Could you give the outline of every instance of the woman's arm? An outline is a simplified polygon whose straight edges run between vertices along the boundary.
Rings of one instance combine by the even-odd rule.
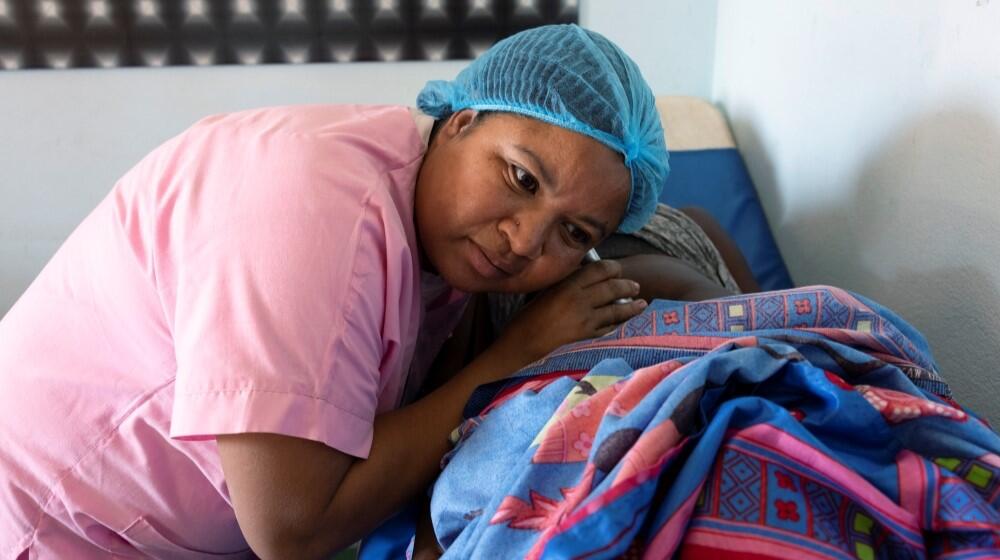
[[[462,420],[462,409],[475,387],[482,383],[500,378],[523,365],[519,353],[501,345],[494,345],[451,380],[423,399],[407,407],[381,415],[375,421],[373,443],[368,459],[359,460],[315,441],[271,434],[243,434],[217,437],[226,479],[240,526],[251,547],[261,558],[323,558],[361,538],[427,485],[437,473],[439,460],[449,450],[448,435]]]
[[[449,450],[448,434],[460,423],[464,406],[476,386],[504,377],[564,343],[600,335],[643,309],[641,302],[625,305],[611,304],[616,298],[637,296],[637,286],[621,278],[621,265],[607,260],[584,268],[545,296],[529,305],[494,344],[441,386],[422,399],[406,407],[376,417],[370,457],[361,461],[317,442],[273,434],[247,434],[219,436],[217,440],[226,481],[240,527],[254,552],[262,558],[321,558],[358,540],[426,487],[438,472],[439,459]]]

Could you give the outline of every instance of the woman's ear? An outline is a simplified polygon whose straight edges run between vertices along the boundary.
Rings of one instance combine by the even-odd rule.
[[[478,112],[473,109],[464,109],[449,115],[440,132],[447,138],[455,137],[468,131],[475,123]]]

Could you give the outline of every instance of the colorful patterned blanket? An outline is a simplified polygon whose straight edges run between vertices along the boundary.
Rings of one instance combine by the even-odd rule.
[[[921,335],[887,309],[852,293],[829,287],[814,287],[693,303],[658,301],[609,336],[565,347],[507,380],[477,390],[432,497],[432,519],[446,558],[671,558],[996,558],[1000,554],[1000,438],[985,423],[953,402]]]

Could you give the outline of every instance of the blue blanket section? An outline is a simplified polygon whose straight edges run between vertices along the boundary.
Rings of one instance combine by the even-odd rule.
[[[479,387],[433,495],[431,511],[435,530],[447,558],[633,558],[700,557],[751,558],[801,556],[824,558],[996,558],[1000,546],[1000,436],[953,401],[922,336],[898,316],[874,302],[835,288],[821,286],[693,303],[659,301],[608,336],[567,346],[503,382]]]
[[[890,546],[898,552],[932,552],[975,544],[987,552],[1000,545],[1000,439],[983,423],[953,402],[922,335],[900,317],[871,300],[832,287],[811,287],[691,303],[659,301],[609,335],[565,347],[503,381],[481,386],[469,401],[458,447],[447,458],[448,466],[435,488],[435,530],[452,557],[521,556],[530,549],[548,558],[589,552],[601,533],[610,552],[638,546],[653,554],[681,548],[696,556],[742,543],[766,548],[786,544],[823,547],[834,541],[853,548],[833,551],[833,557],[867,554],[868,547]],[[757,499],[754,511],[766,512],[774,531],[731,525],[731,508],[745,507],[712,496],[729,482],[730,466],[737,477],[756,468],[772,477],[755,479],[772,499]],[[413,532],[413,510],[392,519],[364,543],[361,559],[401,558]],[[846,505],[822,525],[791,527],[790,522],[830,513],[821,506],[829,500]],[[897,509],[919,503],[925,511],[900,525]],[[861,536],[834,531],[859,524],[869,531]],[[622,474],[622,468],[646,470],[640,479]],[[559,432],[541,426],[554,418],[561,418]],[[654,382],[635,384],[637,369]],[[643,518],[643,535],[627,528]],[[623,453],[601,453],[609,442]],[[587,504],[600,504],[593,514],[586,514]],[[657,479],[668,494],[657,494]],[[809,489],[811,493],[785,492],[797,488]],[[563,434],[537,439],[537,433]],[[640,451],[629,459],[629,445]],[[628,480],[650,480],[635,487]]]
[[[789,289],[793,284],[773,237],[752,181],[742,158],[735,148],[670,152],[671,171],[661,195],[661,202],[677,208],[688,206],[702,207],[718,220],[746,257],[752,271],[762,290]]]

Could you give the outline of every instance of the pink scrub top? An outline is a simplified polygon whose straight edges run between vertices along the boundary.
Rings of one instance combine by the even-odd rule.
[[[414,187],[432,120],[405,107],[303,106],[255,110],[206,118],[149,154],[117,183],[107,198],[77,228],[0,324],[0,558],[235,558],[251,556],[231,507],[214,436],[265,431],[313,440],[364,459],[371,448],[374,415],[399,406],[417,345],[433,355],[455,324],[466,298],[425,273],[422,282],[413,217]],[[418,328],[428,313],[436,317],[431,329]],[[433,293],[433,303],[421,297],[421,283]]]

